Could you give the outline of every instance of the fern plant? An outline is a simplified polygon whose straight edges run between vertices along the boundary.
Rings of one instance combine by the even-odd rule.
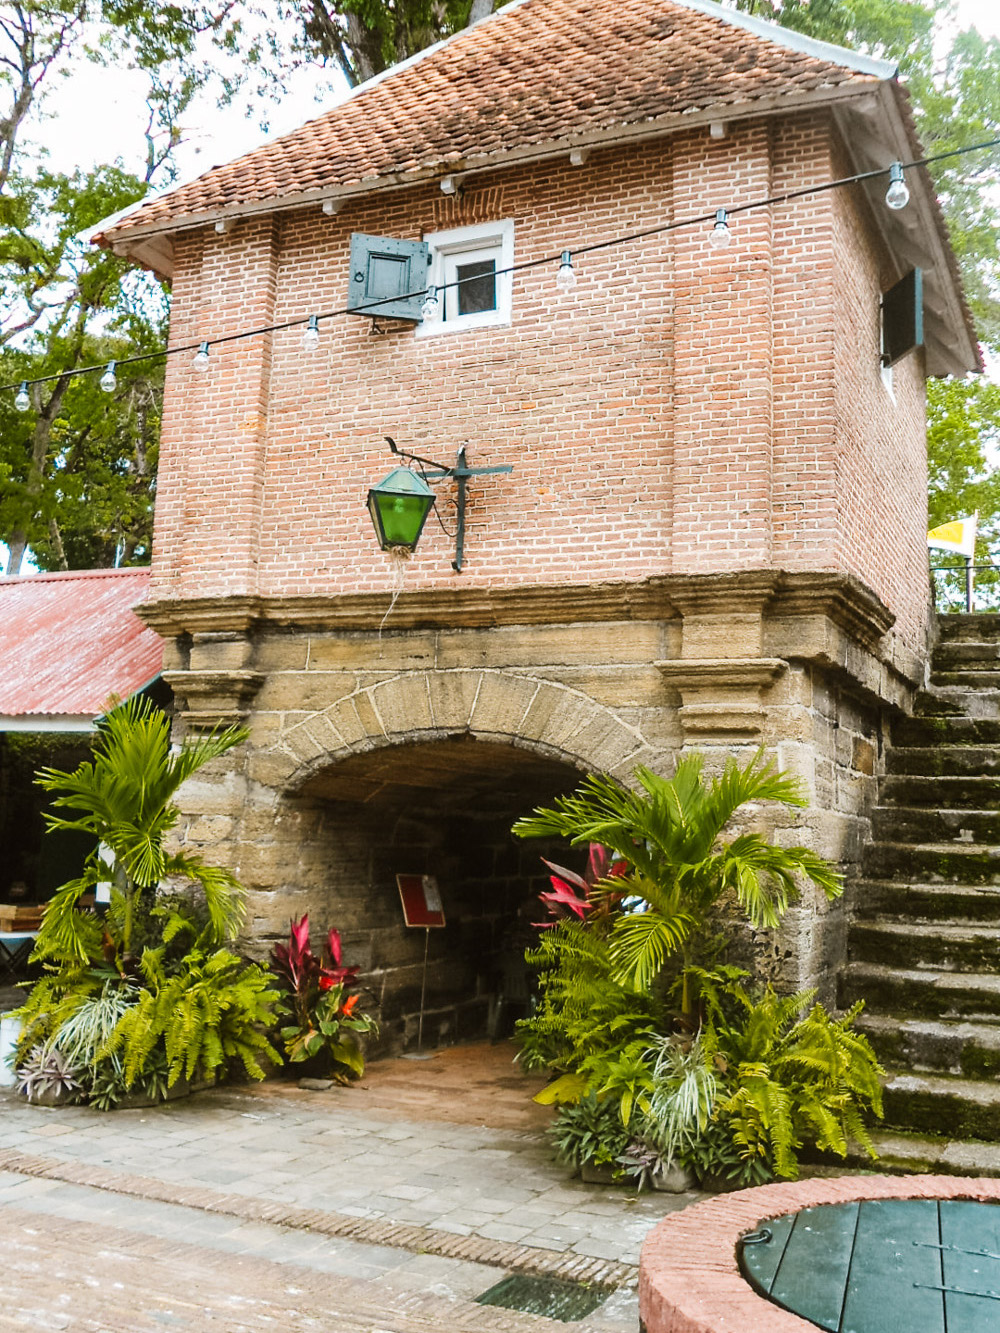
[[[877,1156],[865,1125],[866,1114],[882,1115],[881,1068],[868,1040],[852,1026],[863,1006],[859,1003],[838,1019],[815,1001],[815,990],[780,998],[770,985],[755,997],[737,983],[726,983],[724,992],[737,1011],[732,1019],[721,1018],[706,1025],[702,1038],[707,1055],[720,1067],[724,1091],[716,1101],[715,1116],[726,1125],[743,1158],[767,1162],[779,1177],[792,1178],[798,1174],[798,1152],[806,1143],[844,1158],[851,1140],[859,1144],[873,1160]]]
[[[117,1023],[107,1053],[120,1055],[128,1088],[152,1062],[161,1043],[166,1057],[168,1087],[174,1085],[181,1076],[192,1080],[198,1073],[209,1077],[236,1060],[251,1078],[264,1078],[261,1058],[280,1064],[281,1057],[268,1040],[264,1030],[273,1024],[273,1011],[280,994],[271,988],[269,974],[256,963],[249,963],[226,949],[207,949],[203,945],[192,948],[184,957],[184,967],[171,972],[164,970],[164,947],[144,950],[140,966],[145,985],[138,998]]]

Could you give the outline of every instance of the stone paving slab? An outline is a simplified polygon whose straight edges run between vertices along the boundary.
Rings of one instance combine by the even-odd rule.
[[[417,1333],[421,1328],[524,1330],[568,1326],[473,1304],[472,1298],[510,1272],[566,1277],[619,1289],[576,1329],[628,1333],[637,1327],[636,1268],[641,1240],[654,1223],[699,1196],[637,1195],[629,1190],[583,1185],[555,1163],[543,1131],[550,1114],[529,1101],[533,1083],[511,1069],[509,1048],[460,1048],[427,1062],[385,1062],[358,1087],[307,1093],[285,1083],[213,1091],[155,1108],[103,1114],[79,1107],[49,1109],[30,1106],[12,1094],[0,1094],[0,1222],[5,1258],[14,1218],[19,1259],[7,1273],[0,1264],[0,1312],[20,1301],[21,1328],[71,1327],[103,1333],[145,1333],[147,1323],[100,1321],[101,1300],[68,1310],[75,1324],[57,1322],[68,1313],[57,1282],[47,1284],[45,1302],[32,1312],[26,1284],[37,1249],[67,1243],[87,1274],[102,1227],[115,1232],[114,1254],[149,1254],[162,1288],[152,1285],[147,1327],[237,1331],[325,1329]],[[170,1306],[169,1256],[185,1244],[200,1256],[196,1276],[205,1293],[205,1317],[180,1301]],[[306,1302],[283,1307],[290,1266],[311,1275],[303,1292],[325,1282],[318,1316]],[[238,1261],[260,1264],[260,1286],[245,1290]],[[406,1097],[407,1082],[437,1092],[432,1115],[427,1096]],[[448,1305],[424,1309],[424,1299]]]

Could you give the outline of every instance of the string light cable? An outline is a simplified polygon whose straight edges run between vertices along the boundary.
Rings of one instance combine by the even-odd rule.
[[[558,264],[557,285],[561,290],[571,291],[577,279],[572,260],[579,256],[692,227],[711,224],[710,240],[719,245],[721,231],[728,233],[730,221],[739,215],[884,177],[889,177],[888,207],[900,209],[903,190],[909,193],[904,180],[905,171],[1000,146],[1000,136],[906,162],[896,161],[890,165],[815,185],[801,187],[747,203],[737,204],[600,241],[583,244],[495,270],[495,279]],[[299,316],[288,320],[130,356],[37,377],[0,384],[0,392],[17,390],[15,404],[23,411],[30,405],[28,389],[32,386],[101,372],[106,378],[123,367],[194,352],[195,369],[207,370],[210,349],[252,338],[296,328],[304,329],[306,349],[312,350],[319,342],[319,323],[345,315],[370,315],[376,319],[385,304],[424,297],[424,307],[437,306],[444,292],[480,278],[459,279],[446,284],[431,284],[414,291],[325,312]],[[435,317],[432,308],[425,317]]]

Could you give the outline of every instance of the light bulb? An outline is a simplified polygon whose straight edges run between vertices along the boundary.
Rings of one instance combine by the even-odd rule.
[[[318,327],[318,317],[312,314],[309,318],[308,325],[302,336],[302,346],[305,351],[310,352],[314,351],[318,348],[320,341],[320,335]]]
[[[29,410],[31,404],[26,382],[22,382],[14,400],[15,409],[19,412],[25,412]]]
[[[209,352],[209,345],[208,341],[203,341],[192,359],[192,367],[198,372],[203,373],[208,370],[210,361]]]
[[[910,191],[906,184],[901,163],[895,161],[890,168],[890,182],[884,199],[888,207],[897,211],[903,209],[910,200]]]
[[[106,393],[112,393],[117,389],[116,363],[113,359],[108,364],[106,369],[99,382],[101,390]]]
[[[721,249],[729,246],[733,238],[728,223],[728,215],[726,209],[717,209],[714,226],[709,238],[710,244],[715,248]]]
[[[572,263],[572,256],[570,250],[564,250],[561,255],[560,266],[557,272],[556,279],[557,288],[563,292],[569,292],[576,284],[577,278]]]
[[[437,287],[429,284],[421,309],[421,319],[426,322],[430,322],[439,318],[440,312],[440,303],[437,294]]]

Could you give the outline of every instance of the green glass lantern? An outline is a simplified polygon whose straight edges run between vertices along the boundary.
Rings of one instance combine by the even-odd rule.
[[[407,467],[401,466],[395,468],[379,483],[369,490],[367,504],[381,549],[400,548],[414,551],[426,519],[435,501],[435,494],[419,474]]]

